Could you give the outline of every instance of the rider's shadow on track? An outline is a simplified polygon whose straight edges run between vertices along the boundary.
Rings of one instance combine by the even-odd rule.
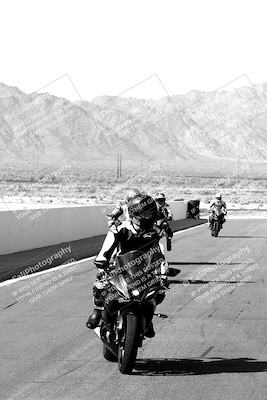
[[[196,280],[186,279],[182,280],[169,280],[169,284],[182,284],[185,286],[192,284],[196,284],[194,285],[200,284],[219,283],[235,284],[243,281],[233,280],[202,280],[198,279]],[[246,281],[246,284],[253,283],[258,283],[255,281],[248,280],[250,281]]]
[[[205,266],[212,265],[218,265],[218,263],[214,262],[170,262],[172,261],[168,262],[168,265],[201,265]],[[233,265],[242,264],[240,263],[229,263],[227,264],[224,265]]]
[[[218,238],[237,238],[235,239],[244,238],[254,238],[252,239],[259,238],[263,239],[267,238],[266,236],[240,236],[236,235],[238,236],[233,236],[219,235]]]
[[[203,375],[208,374],[231,373],[253,373],[267,371],[267,361],[260,361],[250,358],[242,358],[230,359],[218,358],[196,359],[178,359],[174,358],[170,359],[150,359],[137,359],[132,375],[156,376],[161,375],[167,375],[171,376],[180,375]]]
[[[169,285],[174,284],[182,284],[186,286],[190,285],[191,284],[197,284],[218,283],[226,283],[235,284],[240,282],[241,281],[233,280],[234,281],[228,280],[217,280],[219,279],[214,280],[210,280],[192,279],[169,279]],[[216,265],[216,263],[204,263],[206,264],[200,263],[192,263],[190,262],[186,263],[170,262],[167,264],[172,265],[180,265],[178,264],[185,265],[187,264],[192,265],[190,264],[205,265],[212,264]],[[169,271],[172,273],[169,273],[169,277],[175,276],[179,274],[181,271],[180,269],[172,268],[170,266]],[[226,265],[235,265],[240,264],[242,263],[230,263]],[[245,282],[248,283],[257,283],[254,281],[249,281]]]

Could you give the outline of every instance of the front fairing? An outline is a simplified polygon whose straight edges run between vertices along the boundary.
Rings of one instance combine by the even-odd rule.
[[[214,219],[218,219],[223,218],[223,215],[221,207],[218,207],[218,206],[214,208],[213,213],[213,217]]]
[[[143,301],[145,296],[153,289],[158,290],[156,289],[162,286],[161,275],[161,263],[165,260],[160,250],[155,249],[146,253],[139,251],[132,251],[122,255],[118,255],[116,259],[116,265],[113,271],[111,271],[109,282],[111,286],[112,295],[112,300],[122,304],[128,301],[134,301],[139,302]]]

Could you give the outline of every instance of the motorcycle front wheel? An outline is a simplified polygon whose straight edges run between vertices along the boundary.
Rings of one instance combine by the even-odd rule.
[[[118,358],[118,363],[119,371],[124,374],[128,374],[132,372],[136,359],[140,337],[138,316],[134,314],[126,314],[124,318],[124,334],[120,344],[119,343]]]

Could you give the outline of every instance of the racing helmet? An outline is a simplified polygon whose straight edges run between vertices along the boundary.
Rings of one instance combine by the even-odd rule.
[[[215,199],[220,200],[222,199],[222,197],[221,193],[216,193],[215,198]]]
[[[164,205],[166,201],[166,198],[164,193],[158,193],[155,198],[156,202],[160,205]]]
[[[132,198],[128,201],[128,210],[130,219],[142,230],[148,230],[152,228],[157,219],[157,206],[155,200],[151,197],[147,195],[141,195],[137,195]]]

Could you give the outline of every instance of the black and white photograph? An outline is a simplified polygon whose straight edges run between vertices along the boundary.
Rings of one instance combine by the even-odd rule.
[[[267,26],[267,3],[263,0],[97,0],[0,0],[0,55],[0,400],[267,400]]]

